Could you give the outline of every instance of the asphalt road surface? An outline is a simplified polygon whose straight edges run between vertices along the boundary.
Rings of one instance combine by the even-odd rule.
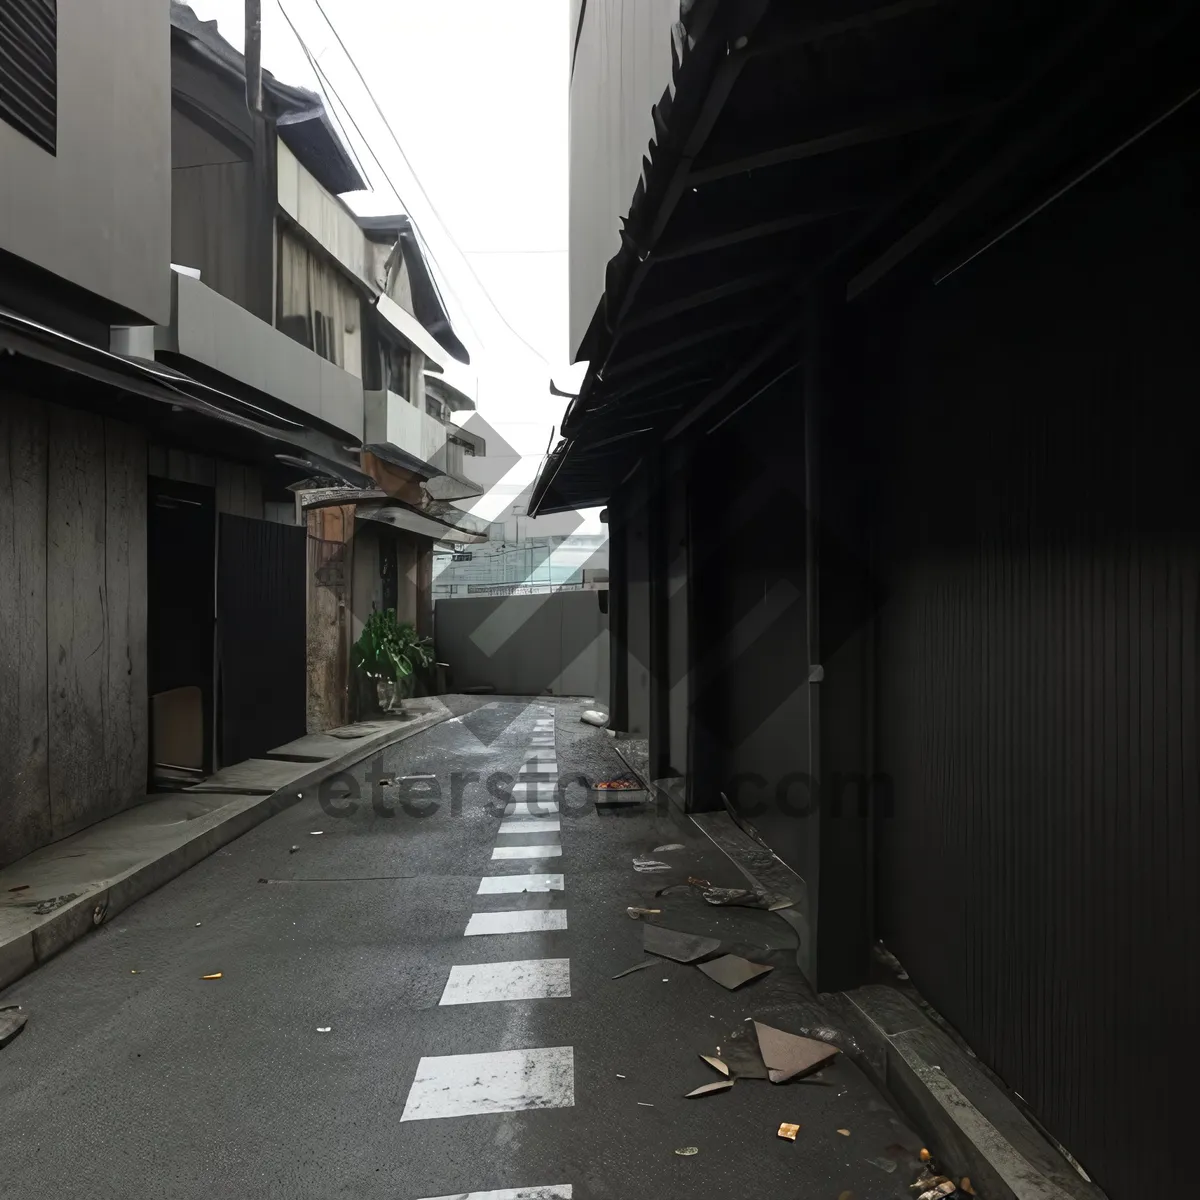
[[[685,893],[655,899],[656,888],[694,873],[724,884],[741,884],[737,871],[691,823],[664,812],[601,817],[578,784],[567,787],[560,814],[501,817],[507,786],[532,756],[549,779],[622,770],[603,734],[579,724],[579,703],[479,699],[479,707],[373,757],[323,804],[310,795],[142,901],[2,994],[31,1015],[25,1033],[0,1052],[0,1197],[33,1200],[247,1197],[394,1200],[481,1196],[497,1200],[746,1200],[751,1197],[872,1200],[906,1196],[919,1141],[843,1054],[814,1081],[782,1085],[743,1079],[729,1092],[691,1101],[683,1093],[719,1078],[703,1061],[751,1016],[794,1031],[812,1016],[789,926],[771,913],[711,908]],[[730,993],[691,967],[664,961],[620,979],[611,977],[644,959],[641,923],[625,914],[628,904],[663,908],[660,924],[716,936],[776,970]],[[428,775],[403,786],[380,785],[371,801],[370,776],[387,779]],[[638,872],[638,856],[668,862],[669,871]],[[795,1143],[776,1136],[782,1121],[802,1126]],[[514,799],[540,803],[537,778]]]

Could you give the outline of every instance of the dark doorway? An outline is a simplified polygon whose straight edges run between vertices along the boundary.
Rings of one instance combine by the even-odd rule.
[[[157,782],[179,783],[212,770],[213,724],[215,494],[213,488],[150,478],[147,535],[148,567],[148,673],[151,704],[151,778]]]
[[[232,764],[261,755],[306,733],[306,531],[300,527],[224,514],[220,518],[218,589],[219,751],[221,764]]]

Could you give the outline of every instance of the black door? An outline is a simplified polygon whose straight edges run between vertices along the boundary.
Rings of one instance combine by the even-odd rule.
[[[257,757],[306,733],[306,629],[305,606],[306,533],[303,528],[224,514],[220,515],[218,567],[219,754],[222,765]]]
[[[195,745],[194,725],[199,723],[203,762],[183,765],[211,770],[213,738],[214,580],[215,494],[213,488],[153,478],[149,479],[147,617],[149,694],[154,698],[181,688],[199,688],[201,696],[200,711],[197,715],[194,703],[171,711],[169,720],[187,722],[192,731],[160,730],[164,738],[151,737],[152,748],[160,741],[182,740]]]

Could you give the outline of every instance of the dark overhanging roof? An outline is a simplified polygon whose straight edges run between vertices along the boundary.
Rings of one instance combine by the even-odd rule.
[[[753,395],[798,357],[813,296],[853,303],[895,279],[961,259],[1168,106],[1195,84],[1185,51],[1200,21],[1195,4],[1157,1],[1133,20],[1118,4],[1015,5],[1007,0],[815,0],[683,0],[671,83],[653,113],[655,131],[621,232],[621,248],[607,265],[603,295],[577,355],[590,364],[580,395],[566,408],[561,441],[539,472],[530,509],[535,513],[603,505],[653,444],[703,435],[725,409]]]
[[[454,331],[445,303],[430,269],[415,226],[407,213],[381,216],[360,216],[355,218],[368,238],[374,241],[395,241],[400,245],[411,283],[415,317],[447,353],[459,363],[470,365],[469,352]]]
[[[263,74],[263,94],[273,105],[278,135],[317,180],[334,195],[366,190],[367,186],[335,128],[320,97],[307,89],[285,85],[264,69]],[[221,71],[244,84],[245,76],[245,57],[220,35],[216,21],[201,21],[190,7],[179,0],[170,0],[170,16],[173,32],[188,41],[195,51]]]

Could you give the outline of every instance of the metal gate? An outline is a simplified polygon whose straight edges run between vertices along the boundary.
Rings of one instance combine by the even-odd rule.
[[[222,765],[260,756],[273,748],[305,734],[305,530],[261,520],[224,514],[220,515],[218,557],[218,638],[219,752]]]

